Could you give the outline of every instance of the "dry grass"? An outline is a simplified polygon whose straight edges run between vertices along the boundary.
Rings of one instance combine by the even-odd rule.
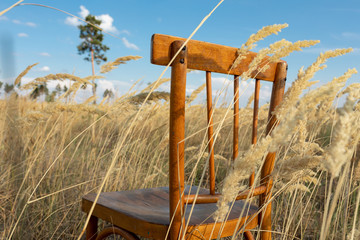
[[[133,120],[139,110],[135,97],[144,98],[143,93],[112,104],[95,105],[37,102],[13,95],[7,100],[0,102],[1,110],[7,113],[0,117],[1,135],[0,190],[1,194],[0,225],[2,238],[7,238],[18,221],[12,238],[43,239],[58,238],[69,239],[76,238],[81,230],[85,217],[80,210],[80,200],[83,195],[97,190],[111,161],[119,141],[123,141],[124,134],[132,124],[131,132],[120,150],[113,169],[103,191],[126,190],[130,189],[163,186],[167,184],[168,152],[168,109],[167,98],[145,105],[134,125]],[[357,156],[350,161],[345,162],[339,177],[335,177],[325,166],[329,166],[319,158],[320,148],[325,149],[335,144],[333,140],[339,138],[335,127],[345,113],[340,114],[330,104],[327,110],[317,107],[317,113],[321,110],[327,119],[319,118],[323,124],[319,127],[309,118],[304,125],[288,137],[288,142],[281,146],[275,173],[276,183],[275,187],[274,228],[276,239],[319,239],[322,226],[326,226],[326,236],[341,239],[356,232],[358,228],[357,212],[358,190],[357,176],[351,175],[358,163]],[[186,132],[189,137],[186,141],[186,173],[188,182],[199,183],[207,157],[205,136],[206,132],[206,108],[202,105],[189,105],[187,109]],[[218,190],[226,192],[226,188],[222,190],[224,175],[232,176],[228,171],[232,154],[231,145],[231,131],[232,117],[225,108],[217,108],[214,115],[215,131],[218,135],[215,145]],[[240,109],[240,156],[246,156],[250,143],[251,120],[252,108]],[[259,121],[260,125],[259,133],[263,133],[267,116],[266,105],[260,111]],[[239,174],[236,180],[240,187],[247,184],[246,176]],[[260,167],[263,151],[260,156],[251,166]],[[326,217],[330,222],[321,224],[326,209],[330,215]],[[355,134],[353,140],[358,142],[359,134]]]

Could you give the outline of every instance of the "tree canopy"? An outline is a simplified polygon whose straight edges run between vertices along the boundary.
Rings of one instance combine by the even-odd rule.
[[[88,55],[83,60],[90,61],[94,60],[98,65],[103,61],[107,61],[107,57],[103,54],[110,48],[102,43],[104,37],[101,31],[97,28],[90,24],[85,25],[81,25],[77,27],[80,29],[80,37],[83,41],[77,47],[79,55],[86,54]],[[101,20],[96,19],[96,17],[92,15],[88,15],[85,19],[86,21],[98,26],[101,24]],[[93,58],[92,56],[93,53]]]

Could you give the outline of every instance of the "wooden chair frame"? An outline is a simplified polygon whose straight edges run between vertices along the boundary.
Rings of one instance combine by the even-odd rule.
[[[184,208],[185,204],[207,204],[216,203],[221,195],[215,192],[215,176],[213,142],[211,72],[216,72],[234,75],[234,96],[235,100],[234,109],[233,152],[233,160],[238,156],[239,106],[239,75],[247,71],[249,65],[257,54],[250,51],[237,67],[231,68],[234,61],[237,57],[237,49],[220,45],[191,40],[183,47],[185,39],[166,35],[154,34],[152,40],[151,63],[159,65],[167,65],[176,53],[180,50],[172,64],[171,71],[170,116],[169,159],[169,219],[171,223],[169,227],[168,238],[174,240],[183,237],[192,237],[185,228]],[[209,183],[210,187],[208,195],[203,192],[198,195],[187,193],[184,181],[184,149],[185,129],[185,116],[186,76],[187,68],[206,71],[208,131],[209,146]],[[252,143],[256,144],[260,80],[273,82],[266,135],[270,133],[277,123],[276,117],[272,113],[281,101],[284,93],[287,70],[287,62],[281,61],[276,63],[269,63],[269,67],[265,71],[257,70],[249,75],[256,79],[255,86]],[[270,176],[273,169],[276,153],[272,152],[267,154],[261,173],[261,179],[260,186],[252,188],[252,191],[246,191],[239,194],[236,199],[240,200],[250,197],[259,196],[259,204],[263,208],[259,217],[247,222],[248,230],[259,224],[261,229],[261,240],[271,240],[271,202],[267,201],[271,198],[272,180]],[[87,239],[93,239],[97,231],[97,217],[93,215],[87,228]],[[117,231],[121,234],[131,237],[125,239],[135,239],[135,235],[126,231],[127,226],[118,226]],[[210,238],[217,238],[218,226],[214,225],[215,230],[210,234],[204,230],[204,234]],[[83,197],[83,211],[87,211],[91,203]],[[253,239],[251,233],[245,230],[244,236],[248,239]],[[254,185],[254,172],[249,179],[250,186]],[[107,228],[98,237],[107,235],[111,230]],[[268,59],[266,57],[260,65],[265,65]],[[231,235],[237,229],[222,235]],[[244,217],[242,224],[248,219]],[[198,235],[193,239],[199,239]],[[136,234],[141,234],[141,230]],[[104,217],[105,221],[109,219]]]

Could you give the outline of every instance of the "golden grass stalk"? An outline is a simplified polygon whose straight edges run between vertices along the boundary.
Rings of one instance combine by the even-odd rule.
[[[314,75],[318,71],[324,69],[327,65],[323,65],[328,59],[343,55],[352,51],[352,47],[347,49],[339,49],[327,51],[325,53],[321,53],[317,60],[304,71],[302,67],[299,71],[297,79],[293,82],[291,86],[286,92],[284,96],[284,100],[277,108],[275,112],[276,115],[280,120],[284,114],[285,114],[289,106],[294,106],[303,90],[309,87],[316,82],[308,82]]]
[[[30,65],[23,71],[23,72],[19,74],[17,78],[15,79],[14,84],[15,85],[21,84],[21,81],[22,77],[26,75],[32,68],[38,64],[39,63],[34,63],[36,64]]]
[[[0,12],[0,16],[1,16],[13,8],[19,5],[20,3],[24,1],[25,0],[21,0],[17,2],[8,8]]]
[[[92,75],[88,76],[84,78],[82,78],[83,82],[87,83],[91,81],[93,81],[99,79],[103,79],[106,77],[95,75]]]
[[[272,34],[276,34],[276,35],[284,28],[288,27],[288,24],[284,23],[286,24],[276,24],[268,26],[266,26],[261,29],[256,33],[251,35],[245,44],[241,44],[243,45],[237,50],[237,57],[229,70],[229,72],[239,64],[245,57],[249,50],[257,46],[256,45],[255,43],[263,39]]]
[[[244,72],[241,76],[242,80],[247,80],[252,72],[256,71],[261,72],[266,71],[269,67],[268,63],[273,62],[278,62],[282,58],[287,56],[291,53],[295,51],[302,51],[302,48],[310,47],[320,42],[316,40],[310,40],[298,41],[293,43],[284,39],[276,42],[270,45],[269,48],[265,48],[261,49],[252,61],[249,66],[248,70]],[[271,56],[268,60],[264,62],[264,57]]]
[[[241,49],[245,49],[249,50],[257,46],[255,43],[273,34],[277,35],[282,29],[288,27],[288,24],[286,23],[284,24],[277,24],[266,26],[261,29],[256,33],[251,35],[245,44],[242,45]]]
[[[326,152],[324,159],[323,167],[327,169],[334,177],[338,177],[343,165],[351,159],[353,155],[354,150],[357,145],[351,144],[354,142],[355,144],[359,142],[360,136],[360,125],[355,123],[360,121],[360,114],[358,111],[354,111],[354,107],[356,103],[360,97],[360,94],[354,97],[350,92],[343,107],[338,109],[339,118],[336,123],[334,127],[333,138],[331,144],[327,147]]]
[[[159,91],[155,91],[150,93],[148,92],[143,92],[133,96],[130,97],[126,100],[133,104],[141,104],[147,98],[148,98],[147,101],[158,101],[162,100],[169,101],[170,97],[170,94],[167,92]]]
[[[143,58],[140,56],[123,56],[125,57],[120,57],[115,60],[115,61],[104,64],[100,67],[100,72],[104,74],[105,73],[112,71],[112,70],[117,68],[118,65],[122,64],[126,64],[127,61],[133,60],[137,60]]]
[[[97,96],[92,96],[90,97],[83,102],[84,105],[85,103],[85,105],[91,102],[92,102],[97,99]]]
[[[269,61],[272,62],[278,62],[282,58],[289,56],[290,53],[296,51],[302,51],[302,48],[305,48],[313,46],[321,42],[318,40],[304,40],[302,41],[298,41],[294,43],[288,44],[284,44],[284,45],[280,47],[273,45],[271,45],[269,46],[271,50],[275,50],[273,55],[270,57]]]
[[[250,108],[251,103],[254,101],[255,93],[253,93],[249,98],[245,108]],[[262,84],[260,84],[259,91],[261,88]]]
[[[107,100],[109,99],[109,95],[108,95],[104,97],[100,103],[99,106],[102,106],[106,101]]]
[[[206,83],[203,84],[191,93],[191,94],[186,100],[187,104],[189,104],[193,101],[195,100],[199,93],[200,93],[205,89],[206,85]]]
[[[103,78],[102,76],[90,76],[85,78],[81,78],[71,74],[63,73],[59,73],[57,74],[50,74],[43,77],[39,77],[28,83],[22,86],[21,87],[22,90],[25,90],[33,88],[40,84],[46,83],[47,81],[54,80],[61,80],[59,81],[69,80],[84,84],[91,84],[88,79]]]
[[[64,98],[70,96],[70,94],[73,94],[73,97],[75,97],[76,92],[80,89],[83,84],[80,82],[76,82],[72,84],[66,92],[59,96],[59,100]]]
[[[149,92],[153,91],[160,87],[161,85],[170,81],[170,78],[162,78],[150,84],[141,91],[140,93]]]

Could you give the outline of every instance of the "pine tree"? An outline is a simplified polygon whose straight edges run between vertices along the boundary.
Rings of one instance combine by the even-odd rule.
[[[88,15],[85,20],[93,25],[88,24],[79,26],[80,32],[80,38],[82,39],[82,43],[77,46],[78,52],[80,54],[87,54],[84,60],[91,62],[92,68],[92,75],[95,75],[94,62],[99,64],[103,61],[107,61],[107,59],[103,53],[110,49],[106,45],[102,44],[103,39],[103,35],[99,29],[93,26],[94,25],[100,26],[101,20],[96,19],[96,17],[92,15]],[[93,84],[94,84],[92,88],[93,96],[97,95],[96,94],[95,80],[93,80]]]
[[[48,90],[46,82],[42,83],[44,84],[40,84],[36,86],[33,90],[30,95],[31,98],[36,99],[42,95],[44,94],[46,96],[49,94],[49,90]]]
[[[55,88],[56,93],[60,95],[62,88],[61,90],[61,85],[58,83]]]
[[[111,89],[106,89],[103,94],[103,96],[104,98],[108,96],[109,98],[113,98],[114,96],[114,94]]]
[[[4,89],[6,93],[7,94],[9,94],[12,90],[13,92],[14,86],[15,85],[11,84],[5,83]]]

